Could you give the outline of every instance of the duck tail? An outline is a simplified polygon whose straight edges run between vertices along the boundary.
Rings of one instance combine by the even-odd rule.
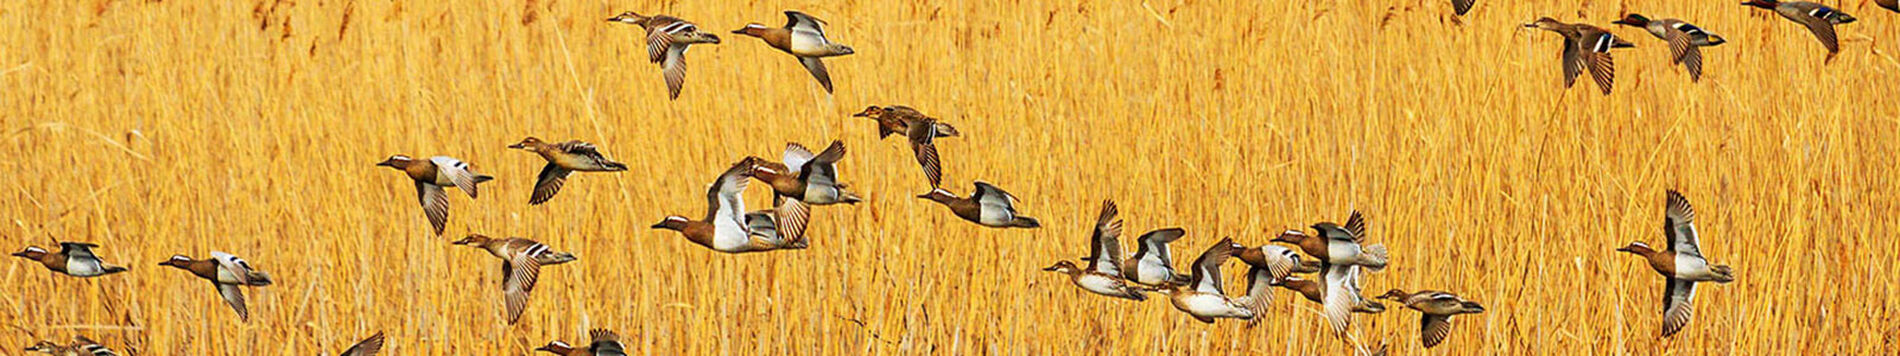
[[[570,262],[577,260],[578,258],[571,253],[565,252],[560,252],[558,253],[552,253],[551,256],[547,257],[547,262],[541,263],[544,265],[549,265]]]
[[[1481,313],[1485,311],[1483,306],[1476,302],[1465,301],[1460,304],[1464,313]]]
[[[128,267],[106,264],[101,263],[105,274],[109,274],[123,272],[128,271]]]
[[[1018,216],[1011,223],[1011,227],[1026,228],[1039,228],[1040,224],[1038,220],[1033,218],[1028,217]]]
[[[854,193],[848,191],[840,190],[839,192],[841,196],[840,202],[848,204],[854,204],[862,202],[862,198],[858,196]]]
[[[1703,46],[1714,46],[1726,43],[1726,39],[1718,35],[1709,34],[1706,39],[1707,44]]]
[[[959,131],[952,126],[948,124],[940,122],[935,122],[934,124],[938,137],[956,137],[960,136]]]
[[[476,175],[473,180],[477,184],[489,181],[494,180],[494,177],[485,175]]]
[[[1726,265],[1717,265],[1710,268],[1718,277],[1713,281],[1720,283],[1728,283],[1733,281],[1734,279],[1731,268]]]
[[[1365,247],[1362,251],[1362,256],[1364,260],[1363,266],[1373,271],[1381,270],[1387,265],[1388,259],[1388,252],[1383,244],[1374,244]]]
[[[625,164],[618,162],[613,162],[609,161],[603,165],[610,171],[625,171],[629,169]]]
[[[273,282],[267,273],[260,271],[251,271],[248,275],[250,282],[248,285],[253,286],[270,286]]]
[[[1148,299],[1145,294],[1141,289],[1132,287],[1127,287],[1126,290],[1125,298],[1130,300],[1137,301],[1144,301]]]

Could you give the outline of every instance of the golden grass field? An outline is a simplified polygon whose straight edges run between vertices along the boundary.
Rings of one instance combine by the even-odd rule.
[[[1801,26],[1733,1],[1483,1],[1459,24],[1446,1],[865,1],[659,2],[544,0],[493,2],[80,0],[0,3],[0,249],[85,240],[131,272],[87,280],[53,275],[33,262],[7,256],[0,275],[0,354],[12,354],[35,341],[83,334],[135,355],[332,354],[381,329],[395,355],[522,354],[553,339],[583,343],[588,328],[613,328],[640,354],[1346,354],[1350,346],[1328,335],[1314,305],[1284,292],[1262,324],[1196,322],[1158,297],[1138,304],[1090,295],[1041,267],[1087,254],[1088,230],[1102,199],[1118,201],[1132,236],[1164,225],[1188,228],[1173,257],[1184,264],[1221,236],[1258,246],[1280,231],[1363,211],[1371,218],[1370,239],[1391,247],[1393,266],[1366,279],[1368,295],[1391,288],[1448,290],[1485,304],[1487,313],[1458,318],[1447,343],[1428,351],[1417,344],[1417,313],[1403,308],[1360,319],[1359,338],[1401,354],[1892,354],[1900,351],[1896,176],[1900,178],[1899,15],[1859,1],[1826,1],[1861,19],[1841,27],[1842,54],[1824,66],[1824,50]],[[841,172],[866,203],[816,208],[808,251],[721,255],[649,226],[670,214],[703,215],[705,187],[728,165],[750,154],[776,159],[787,141],[819,147],[834,139],[850,147]],[[972,179],[992,182],[1023,198],[1020,210],[1045,224],[1039,230],[993,230],[958,220],[942,207],[913,197],[929,189],[900,138],[879,141],[871,121],[848,116],[870,105],[909,104],[959,127],[965,136],[941,140],[947,189],[968,195]],[[1705,254],[1736,269],[1737,282],[1699,288],[1696,321],[1673,339],[1658,339],[1663,279],[1635,257],[1612,251],[1633,240],[1659,243],[1665,189],[1681,189],[1696,205]],[[495,257],[448,242],[469,233],[530,237],[580,256],[577,263],[548,267],[519,326],[504,323]],[[1558,36],[1517,26],[1541,16],[1603,25],[1639,47],[1617,51],[1619,77],[1614,95],[1600,96],[1587,80],[1562,91]],[[448,233],[432,235],[407,178],[374,164],[391,154],[458,156],[496,178],[476,201],[452,190]],[[791,57],[730,31],[753,21],[779,27],[788,8],[829,20],[828,37],[859,52],[826,60],[839,89],[828,97]],[[726,41],[694,47],[684,95],[668,102],[658,67],[646,61],[642,29],[602,20],[626,10],[679,15]],[[591,141],[633,171],[578,175],[547,205],[525,204],[542,158],[504,147],[528,136]],[[214,249],[244,256],[278,282],[247,290],[253,320],[243,325],[203,280],[157,263],[176,253],[201,258]],[[1687,19],[1730,40],[1705,51],[1708,72],[1698,85],[1668,61],[1666,45],[1638,29],[1609,24],[1624,10]],[[747,192],[751,208],[769,202],[763,183]],[[1245,282],[1238,262],[1228,264],[1232,292]]]

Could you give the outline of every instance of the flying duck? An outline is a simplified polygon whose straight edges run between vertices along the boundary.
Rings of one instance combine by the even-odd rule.
[[[626,356],[625,347],[619,340],[619,336],[611,331],[603,329],[594,329],[589,332],[592,342],[586,347],[576,347],[559,340],[552,341],[536,350],[566,356]]]
[[[1322,262],[1337,265],[1358,265],[1377,270],[1381,269],[1387,264],[1387,253],[1385,247],[1381,244],[1364,245],[1366,222],[1362,214],[1354,210],[1344,227],[1330,222],[1321,222],[1311,226],[1319,236],[1312,236],[1296,230],[1288,230],[1271,241],[1292,244],[1307,254],[1315,257]]]
[[[1696,26],[1677,19],[1660,19],[1652,20],[1640,14],[1630,14],[1615,23],[1644,29],[1656,37],[1669,42],[1673,61],[1685,66],[1693,81],[1698,81],[1702,71],[1702,58],[1699,47],[1720,45],[1726,42],[1722,37],[1706,31]]]
[[[748,181],[759,163],[756,158],[748,158],[734,165],[720,175],[707,192],[708,212],[703,220],[693,220],[677,215],[667,217],[651,228],[674,230],[693,243],[724,253],[739,253],[802,248],[806,246],[804,232],[809,216],[809,207],[792,199],[783,199],[775,210],[747,212],[741,194],[748,185]]]
[[[1322,303],[1322,312],[1336,334],[1344,335],[1350,330],[1353,320],[1353,313],[1377,314],[1383,312],[1387,307],[1376,301],[1366,299],[1362,294],[1361,288],[1362,266],[1331,264],[1322,263],[1322,276],[1325,286],[1324,299]]]
[[[647,46],[649,53],[650,62],[659,63],[669,91],[669,99],[676,100],[682,90],[686,69],[684,56],[689,46],[695,44],[719,44],[720,39],[712,34],[701,32],[695,24],[675,17],[666,15],[644,16],[632,11],[628,11],[607,19],[607,21],[638,25],[647,31]]]
[[[1587,67],[1598,86],[1605,96],[1611,93],[1615,73],[1614,62],[1610,53],[1610,49],[1634,47],[1632,44],[1617,37],[1604,29],[1585,24],[1566,24],[1544,16],[1532,23],[1523,25],[1528,28],[1537,28],[1557,33],[1565,38],[1562,60],[1565,78],[1565,89],[1574,85],[1576,77]]]
[[[117,356],[114,351],[98,343],[83,336],[74,336],[74,344],[64,345],[59,345],[50,341],[40,341],[32,346],[26,348],[25,351],[31,351],[60,356]]]
[[[1151,286],[1161,286],[1167,283],[1186,284],[1190,276],[1175,270],[1172,266],[1171,250],[1169,244],[1183,237],[1186,232],[1183,228],[1173,227],[1148,232],[1138,237],[1138,250],[1122,264],[1122,274],[1135,283]]]
[[[925,118],[915,124],[908,127],[907,137],[913,150],[914,156],[933,189],[940,188],[942,179],[940,156],[934,142],[935,138],[944,136],[939,133],[939,126],[935,119]]]
[[[1224,291],[1220,266],[1232,255],[1245,247],[1233,242],[1231,238],[1224,238],[1208,249],[1194,261],[1192,275],[1188,284],[1184,285],[1170,283],[1163,289],[1169,293],[1171,304],[1179,310],[1187,313],[1203,323],[1211,323],[1217,318],[1232,318],[1246,320],[1255,318],[1254,307],[1229,298]]]
[[[379,332],[345,350],[340,356],[373,356],[379,353],[383,347],[384,341],[384,334]]]
[[[1301,278],[1297,276],[1288,276],[1281,280],[1276,286],[1293,291],[1308,300],[1315,303],[1324,303],[1324,287],[1318,282]]]
[[[846,55],[855,53],[851,47],[831,42],[826,37],[821,25],[823,21],[798,11],[784,11],[789,21],[783,28],[770,28],[754,22],[732,33],[760,38],[770,46],[795,56],[829,93],[834,89],[826,68],[819,58]]]
[[[508,322],[515,325],[527,306],[530,295],[538,279],[539,271],[542,266],[566,263],[577,259],[573,254],[554,251],[550,247],[530,239],[515,237],[497,239],[478,234],[469,234],[468,236],[453,243],[482,249],[494,256],[503,260],[501,274]]]
[[[949,208],[956,216],[983,226],[998,228],[1040,228],[1039,220],[1021,215],[1013,206],[1018,198],[984,181],[976,181],[974,192],[969,198],[960,198],[946,190],[939,188],[917,197],[941,203]]]
[[[1420,323],[1420,338],[1423,345],[1427,348],[1435,347],[1448,337],[1451,317],[1460,314],[1475,314],[1484,312],[1484,308],[1479,303],[1468,301],[1457,295],[1439,291],[1422,290],[1415,293],[1407,293],[1399,289],[1392,289],[1378,298],[1397,301],[1409,308],[1422,313]]]
[[[1137,301],[1147,300],[1144,294],[1140,289],[1129,286],[1124,279],[1119,266],[1121,248],[1118,240],[1124,223],[1117,217],[1118,209],[1112,201],[1104,201],[1102,209],[1090,238],[1091,255],[1086,258],[1089,266],[1085,269],[1077,268],[1074,264],[1065,260],[1043,270],[1066,274],[1074,285],[1096,294]]]
[[[1818,3],[1799,1],[1782,2],[1775,0],[1750,0],[1741,4],[1760,8],[1772,10],[1784,18],[1806,26],[1829,51],[1828,60],[1832,59],[1840,51],[1834,26],[1849,23],[1856,21],[1855,17]]]
[[[176,267],[190,272],[194,275],[212,282],[221,296],[235,311],[242,321],[248,322],[248,310],[240,286],[267,286],[274,283],[267,273],[255,269],[246,261],[236,256],[220,251],[211,251],[211,258],[202,260],[194,260],[184,255],[175,255],[158,265]]]
[[[796,199],[811,205],[828,205],[840,203],[853,204],[863,201],[860,197],[847,190],[845,184],[839,182],[836,164],[845,155],[845,149],[841,141],[834,141],[822,153],[814,155],[810,150],[797,143],[789,143],[783,154],[784,163],[775,163],[754,157],[749,159],[757,162],[751,176],[769,185],[775,191],[775,197]]]
[[[534,137],[528,137],[518,143],[508,146],[512,149],[519,149],[537,153],[549,162],[541,169],[529,201],[531,205],[541,204],[551,199],[563,186],[567,176],[573,172],[616,172],[628,170],[626,165],[608,159],[602,155],[594,145],[576,140],[559,143],[548,143]]]
[[[440,236],[445,229],[448,213],[448,199],[444,188],[452,186],[462,190],[473,199],[478,195],[477,184],[492,180],[491,176],[481,175],[472,171],[468,164],[452,157],[442,156],[431,157],[427,160],[416,160],[404,155],[395,155],[376,165],[392,168],[403,172],[414,181],[418,191],[418,197],[430,222],[434,228],[436,235]]]
[[[60,242],[61,251],[54,253],[35,246],[30,246],[11,255],[38,262],[51,271],[77,277],[97,277],[127,271],[126,267],[105,263],[92,252],[92,248],[99,246],[91,243],[69,242]]]
[[[1254,308],[1256,314],[1263,314],[1272,301],[1272,289],[1287,282],[1294,273],[1311,273],[1320,271],[1317,261],[1302,257],[1295,251],[1287,247],[1275,245],[1263,245],[1259,247],[1240,250],[1235,256],[1249,266],[1248,275],[1248,291],[1246,297]],[[1317,285],[1311,287],[1314,294],[1310,298],[1316,302],[1320,301]]]
[[[1697,283],[1702,282],[1728,283],[1734,280],[1731,268],[1725,265],[1714,265],[1708,262],[1700,251],[1697,231],[1693,223],[1695,211],[1686,198],[1676,191],[1671,190],[1667,192],[1664,230],[1668,245],[1666,250],[1657,251],[1639,240],[1617,250],[1643,257],[1653,269],[1667,279],[1663,296],[1664,318],[1661,335],[1665,337],[1671,336],[1682,330],[1692,319],[1694,312],[1692,301]]]
[[[908,133],[912,124],[928,119],[935,120],[912,108],[900,105],[883,107],[873,105],[868,107],[862,112],[851,115],[855,117],[865,117],[875,120],[878,124],[879,138],[883,139],[895,133]],[[950,125],[939,121],[934,123],[934,137],[952,137],[959,136],[959,132]]]

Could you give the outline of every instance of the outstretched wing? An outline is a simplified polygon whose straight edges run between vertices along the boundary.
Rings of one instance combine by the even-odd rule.
[[[451,183],[468,194],[472,199],[478,196],[476,175],[470,171],[467,163],[451,157],[443,156],[430,157],[431,162],[437,166],[438,174],[448,178]]]
[[[937,135],[935,127],[935,120],[927,118],[909,126],[907,135],[913,149],[915,156],[932,188],[940,188],[942,174],[940,160],[938,151],[934,144],[934,139]]]
[[[1119,208],[1111,201],[1104,201],[1102,209],[1090,240],[1091,245],[1088,269],[1101,273],[1113,276],[1121,276],[1120,260],[1122,256],[1118,237],[1122,234],[1123,222],[1117,217]]]
[[[1696,229],[1694,225],[1695,211],[1686,198],[1678,192],[1671,190],[1668,194],[1665,213],[1665,233],[1670,244],[1669,248],[1679,253],[1701,257]]]
[[[788,18],[788,22],[784,27],[793,31],[809,31],[815,33],[822,38],[824,34],[822,27],[823,21],[804,13],[797,11],[785,11],[784,13]]]
[[[516,323],[524,312],[529,300],[530,295],[538,279],[540,264],[528,253],[517,253],[504,263],[505,278],[503,282],[503,287],[508,323],[512,324]]]
[[[385,338],[384,333],[378,332],[372,336],[354,345],[341,354],[341,356],[373,356],[380,352],[383,346]]]
[[[418,198],[428,219],[437,235],[441,235],[445,229],[448,212],[448,198],[443,187],[429,183],[419,181],[415,183],[418,191]]]

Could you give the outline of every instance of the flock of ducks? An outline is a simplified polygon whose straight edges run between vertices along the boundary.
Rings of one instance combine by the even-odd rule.
[[[1522,26],[1550,31],[1564,37],[1562,60],[1565,88],[1571,88],[1580,74],[1587,69],[1603,95],[1611,94],[1615,73],[1611,49],[1635,47],[1604,28],[1582,23],[1570,24],[1545,17]],[[1716,46],[1727,42],[1725,39],[1683,20],[1666,18],[1653,20],[1640,14],[1628,14],[1613,23],[1640,28],[1669,44],[1673,63],[1683,65],[1694,83],[1698,81],[1704,71],[1700,47]],[[1748,0],[1744,5],[1773,11],[1780,16],[1807,28],[1828,51],[1826,61],[1830,63],[1840,51],[1835,26],[1855,22],[1856,18],[1839,10],[1817,3],[1802,1]],[[1876,0],[1879,6],[1900,13],[1900,0]],[[1459,14],[1463,14],[1471,0],[1453,0],[1461,4]]]
[[[1354,210],[1344,225],[1324,221],[1311,225],[1312,231],[1286,230],[1263,245],[1249,247],[1226,237],[1207,248],[1183,271],[1175,269],[1169,245],[1186,236],[1185,228],[1161,228],[1139,236],[1137,251],[1124,258],[1120,243],[1123,227],[1116,204],[1106,200],[1095,222],[1085,267],[1064,259],[1043,270],[1064,274],[1075,286],[1092,294],[1143,302],[1149,293],[1164,293],[1174,308],[1205,324],[1224,318],[1256,323],[1266,317],[1276,289],[1285,289],[1321,306],[1320,312],[1337,336],[1348,337],[1356,314],[1379,314],[1388,307],[1364,296],[1361,289],[1366,276],[1388,266],[1388,252],[1381,244],[1367,244],[1366,217]],[[714,251],[732,254],[809,248],[805,231],[815,206],[861,203],[862,198],[839,179],[837,164],[847,152],[842,142],[834,141],[817,154],[797,143],[788,144],[777,163],[757,156],[742,158],[719,175],[707,191],[707,213],[700,219],[668,215],[651,228],[676,231],[688,241]],[[916,197],[941,204],[958,218],[991,228],[1039,228],[1040,221],[1016,211],[1017,197],[990,183],[976,180],[967,198],[945,189],[936,139],[962,136],[955,127],[906,106],[871,106],[851,116],[874,119],[880,140],[902,132],[931,190]],[[1662,336],[1678,334],[1694,316],[1692,301],[1697,283],[1734,281],[1730,267],[1711,264],[1701,253],[1694,223],[1695,213],[1686,198],[1672,190],[1667,193],[1663,251],[1639,241],[1616,250],[1640,256],[1665,279]],[[471,233],[451,244],[478,248],[501,260],[501,279],[506,321],[515,324],[526,310],[542,266],[575,262],[578,257],[524,237],[497,238]],[[375,165],[400,171],[415,184],[420,205],[436,236],[445,233],[450,210],[448,188],[456,188],[475,200],[481,183],[495,180],[454,157],[434,156],[423,160],[396,154]],[[605,157],[597,146],[579,140],[553,143],[530,137],[506,147],[535,153],[546,161],[534,184],[529,205],[545,204],[556,196],[574,172],[621,172],[629,167]],[[691,44],[720,44],[719,37],[699,31],[697,25],[675,17],[624,12],[607,20],[644,27],[651,61],[660,64],[670,98],[677,99],[684,84],[685,54]],[[785,11],[789,23],[777,29],[753,23],[731,33],[748,35],[797,58],[828,93],[834,88],[821,58],[853,54],[853,48],[827,40],[820,20],[797,11]],[[1543,18],[1524,26],[1556,32],[1566,38],[1563,58],[1567,88],[1586,67],[1607,95],[1615,70],[1608,50],[1634,46],[1601,28]],[[205,260],[178,254],[159,264],[180,269],[211,283],[241,321],[250,320],[242,289],[272,285],[270,275],[228,252],[211,251]],[[1428,349],[1446,341],[1454,315],[1485,313],[1483,305],[1446,291],[1392,289],[1374,299],[1391,300],[1420,313],[1419,340]],[[1630,14],[1615,23],[1642,28],[1671,45],[1674,60],[1686,67],[1693,81],[1701,76],[1700,48],[1727,42],[1721,37],[1683,21]],[[85,279],[127,272],[128,268],[106,262],[93,252],[97,244],[58,241],[58,253],[31,245],[11,255],[41,264],[52,272]],[[1750,0],[1746,5],[1769,9],[1812,30],[1832,55],[1839,52],[1832,26],[1855,21],[1851,16],[1815,3]],[[563,355],[625,355],[625,349],[614,332],[597,328],[584,348],[555,340],[536,350]],[[115,355],[110,349],[80,335],[66,346],[43,340],[25,350],[60,355]],[[771,209],[747,211],[741,195],[753,179],[765,183],[774,194]],[[1232,257],[1248,266],[1245,294],[1227,294],[1221,268]],[[349,356],[375,355],[385,341],[380,331],[342,353]],[[1462,16],[1474,5],[1474,0],[1452,0],[1456,12]],[[1880,6],[1900,11],[1894,0],[1879,0]]]

